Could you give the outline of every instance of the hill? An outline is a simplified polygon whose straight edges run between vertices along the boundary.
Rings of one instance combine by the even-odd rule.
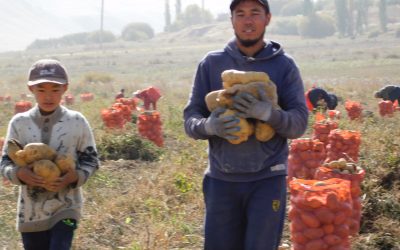
[[[25,87],[26,71],[33,61],[42,57],[56,57],[66,64],[72,79],[69,92],[77,97],[83,92],[93,92],[96,100],[89,102],[78,101],[71,107],[82,112],[92,124],[97,141],[101,145],[103,137],[114,138],[118,135],[127,137],[137,129],[133,123],[121,131],[109,131],[105,129],[100,116],[100,110],[109,106],[113,101],[114,95],[122,86],[129,92],[151,85],[159,87],[163,95],[158,105],[162,116],[165,145],[161,159],[153,162],[138,160],[104,160],[100,169],[84,189],[86,200],[83,219],[77,231],[73,249],[202,249],[202,228],[204,207],[201,192],[202,175],[207,161],[206,142],[189,139],[183,131],[182,110],[189,94],[193,75],[200,60],[208,51],[220,49],[231,36],[229,22],[220,24],[199,26],[176,33],[160,35],[149,41],[141,42],[106,44],[102,47],[90,46],[7,53],[0,54],[0,93],[12,95],[12,103],[0,103],[0,133],[5,134],[7,123],[13,114],[13,105],[23,93],[29,94]],[[342,99],[338,107],[343,115],[339,123],[340,128],[361,131],[362,143],[360,153],[360,165],[368,172],[362,184],[362,196],[363,216],[360,234],[353,239],[353,249],[383,250],[399,249],[400,235],[400,181],[400,136],[398,126],[400,119],[399,112],[392,118],[380,118],[376,101],[372,95],[373,91],[388,83],[400,83],[400,44],[391,32],[371,38],[366,35],[352,39],[341,39],[334,37],[323,39],[302,39],[298,37],[267,34],[271,39],[281,42],[287,52],[294,56],[300,68],[306,87],[314,85],[321,86],[338,94]],[[14,230],[16,187],[4,185],[0,187],[0,242],[4,249],[20,249],[19,235]],[[365,110],[371,111],[372,117],[358,121],[349,121],[343,104],[345,100],[355,100],[361,102]],[[310,125],[304,137],[311,137],[313,124],[315,118],[310,116]],[[284,241],[290,244],[288,227],[286,227]]]

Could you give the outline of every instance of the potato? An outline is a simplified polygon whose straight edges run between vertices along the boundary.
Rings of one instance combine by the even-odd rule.
[[[209,111],[211,112],[216,109],[216,108],[220,106],[217,100],[220,92],[225,91],[223,90],[218,90],[210,92],[206,95],[205,100],[206,104]]]
[[[51,182],[55,180],[61,175],[61,171],[53,161],[44,159],[45,160],[39,160],[34,162],[33,165],[33,172],[38,175],[44,178],[46,182]]]
[[[75,169],[76,167],[75,161],[71,154],[58,154],[54,162],[57,165],[61,172],[63,174],[67,172],[71,169]]]
[[[17,166],[21,167],[25,167],[28,165],[24,159],[19,158],[16,154],[18,151],[22,150],[23,147],[22,146],[16,139],[9,139],[7,143],[7,154],[10,158]]]
[[[222,72],[221,76],[223,83],[224,88],[226,89],[236,84],[246,84],[252,82],[270,82],[270,78],[267,74],[263,72],[248,71],[228,70],[224,70],[226,71]]]
[[[47,145],[43,143],[30,143],[26,145],[25,145],[23,149],[16,152],[16,156],[20,159],[24,160],[27,164],[30,164],[38,160],[40,160],[45,159],[52,160],[57,156],[56,151]]]
[[[270,82],[249,82],[251,83],[243,84],[237,84],[231,87],[230,87],[224,91],[220,92],[219,97],[220,99],[224,98],[226,99],[230,99],[234,96],[236,95],[244,92],[249,93],[255,97],[255,98],[260,99],[259,92],[259,87],[264,88],[264,89],[269,100],[273,105],[276,108],[280,108],[278,104],[278,97],[276,91],[276,87],[274,83]],[[219,103],[226,104],[227,107],[231,107],[232,101],[227,101],[221,102],[223,101],[219,100]]]
[[[280,109],[278,102],[278,98],[276,86],[270,79],[266,73],[262,72],[249,71],[227,70],[221,73],[224,89],[222,90],[213,91],[206,95],[205,100],[208,110],[212,111],[219,107],[223,107],[229,109],[233,109],[233,97],[236,95],[244,92],[249,93],[260,100],[259,91],[260,86],[264,89],[268,98],[271,102],[275,109]],[[274,128],[262,121],[255,121],[255,125],[244,119],[241,119],[241,124],[244,128],[251,127],[251,134],[255,132],[257,140],[265,142],[271,139],[275,134]],[[233,141],[232,143],[237,144],[242,142],[247,139],[249,135],[245,136],[243,135],[247,133],[243,133],[238,140]]]
[[[236,112],[234,110],[228,109],[223,113],[222,112],[221,117],[233,115],[237,117],[240,121],[238,125],[240,128],[240,130],[232,134],[238,137],[238,139],[232,140],[228,140],[230,143],[235,144],[239,144],[247,140],[249,136],[253,135],[254,129],[253,125],[246,120],[247,119],[241,118],[236,116]]]
[[[260,141],[265,142],[269,140],[275,135],[275,131],[270,125],[266,123],[261,121],[257,121],[255,125],[255,133],[256,139]]]

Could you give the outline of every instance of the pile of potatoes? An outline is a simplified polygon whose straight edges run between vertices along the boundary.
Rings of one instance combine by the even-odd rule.
[[[24,146],[21,145],[18,141],[14,139],[10,139],[7,143],[8,149],[8,155],[15,164],[19,167],[31,167],[34,173],[44,178],[45,181],[49,182],[53,181],[70,170],[71,169],[75,169],[76,165],[74,159],[71,155],[59,154],[53,149],[47,145],[43,143],[30,143]]]
[[[355,174],[359,172],[360,170],[360,168],[355,162],[349,161],[343,158],[341,158],[339,159],[324,163],[323,166],[331,169],[335,172],[337,173],[346,174]]]
[[[278,105],[278,97],[276,91],[276,87],[267,74],[263,72],[230,70],[226,70],[221,75],[223,83],[223,89],[210,92],[206,95],[205,100],[208,110],[211,112],[220,106],[227,109],[222,115],[223,116],[235,115],[237,113],[233,108],[233,97],[238,94],[243,92],[247,92],[251,94],[256,98],[260,98],[258,91],[259,87],[263,87],[265,89],[266,93],[274,108],[280,108]],[[249,136],[255,134],[256,139],[263,142],[270,140],[274,136],[275,132],[271,126],[264,122],[259,120],[253,121],[250,119],[244,119],[237,116],[240,121],[239,123],[240,131],[233,134],[239,138],[234,140],[229,140],[230,143],[235,144],[239,144],[247,140]]]

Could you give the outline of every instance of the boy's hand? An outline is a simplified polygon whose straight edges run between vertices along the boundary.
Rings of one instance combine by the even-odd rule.
[[[75,169],[71,169],[68,171],[62,176],[56,179],[55,181],[51,182],[45,184],[45,188],[50,191],[54,192],[58,192],[63,189],[65,188],[72,183],[74,183],[78,181],[78,175]]]
[[[16,174],[17,176],[20,180],[21,181],[27,185],[35,187],[44,187],[45,183],[45,180],[41,177],[35,174],[29,166],[27,167],[17,167],[19,168]]]

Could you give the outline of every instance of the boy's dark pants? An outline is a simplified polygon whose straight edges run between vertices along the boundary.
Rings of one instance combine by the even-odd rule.
[[[40,232],[22,233],[22,239],[25,250],[67,250],[71,249],[71,246],[73,238],[74,231],[76,228],[76,222],[72,225],[66,225],[63,221],[59,221],[54,227],[49,230]]]

